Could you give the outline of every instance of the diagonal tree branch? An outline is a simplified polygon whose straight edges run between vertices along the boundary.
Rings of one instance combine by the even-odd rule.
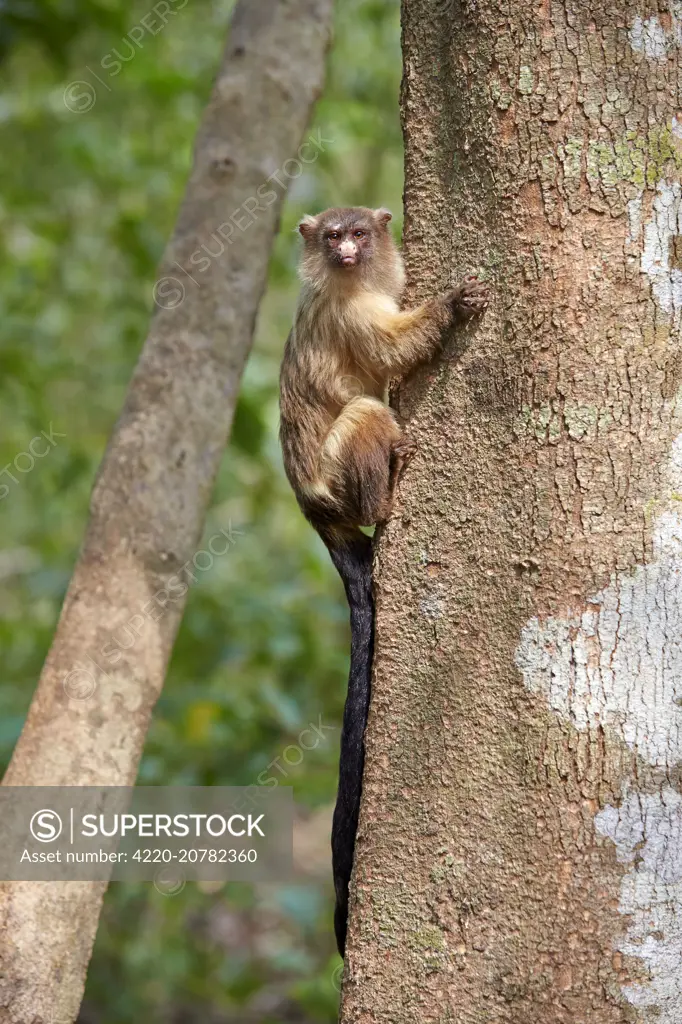
[[[322,81],[332,13],[332,0],[241,0],[235,10],[226,51],[196,143],[194,164],[176,229],[166,252],[156,290],[157,309],[121,415],[104,458],[93,493],[90,522],[57,629],[29,714],[4,780],[5,785],[126,785],[134,782],[152,710],[159,695],[183,608],[182,567],[191,559],[202,531],[206,508],[231,423],[241,373],[248,353],[285,185],[282,169],[299,146]],[[73,1021],[78,1012],[105,886],[99,883],[8,883],[0,886],[0,1021],[15,1024]],[[116,660],[106,654],[113,634],[128,624],[140,635]],[[309,143],[302,158],[311,163],[319,139]]]

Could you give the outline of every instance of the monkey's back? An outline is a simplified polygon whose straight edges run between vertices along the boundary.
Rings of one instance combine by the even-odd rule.
[[[319,451],[326,435],[334,420],[334,410],[329,408],[329,401],[324,386],[324,376],[315,371],[314,360],[296,342],[295,327],[290,333],[286,344],[280,374],[280,439],[285,470],[297,498],[314,483],[317,473]]]

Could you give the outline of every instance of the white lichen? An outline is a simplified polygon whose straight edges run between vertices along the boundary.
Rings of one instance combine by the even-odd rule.
[[[636,52],[643,53],[647,59],[655,61],[666,60],[668,52],[668,35],[657,17],[653,16],[645,19],[637,15],[629,32],[629,38],[632,49]]]
[[[640,15],[636,15],[628,34],[629,41],[634,52],[643,54],[647,60],[655,62],[667,60],[671,50],[682,45],[682,3],[675,2],[670,4],[671,27],[669,31],[665,29],[659,17],[655,15],[645,18]]]
[[[668,315],[672,315],[675,324],[679,325],[682,308],[682,270],[672,266],[672,258],[674,239],[682,234],[682,213],[681,204],[682,188],[679,182],[662,179],[658,184],[651,217],[644,227],[644,242],[640,264],[642,273],[646,274],[651,283],[654,299],[659,308]]]
[[[630,1003],[641,1010],[645,1020],[654,1020],[659,1024],[680,1024],[682,1003],[682,854],[682,796],[667,785],[659,792],[645,794],[634,792],[628,793],[618,808],[607,806],[594,818],[597,832],[615,843],[617,859],[630,867],[621,884],[619,909],[628,921],[626,936],[616,946],[621,953],[642,960],[648,974],[648,982],[623,986],[623,992]]]
[[[556,714],[579,730],[603,729],[620,737],[640,759],[668,773],[682,760],[682,506],[682,434],[673,445],[653,532],[653,561],[630,572],[614,573],[607,587],[589,599],[586,607],[562,617],[532,618],[523,629],[515,658],[529,690],[543,695]],[[623,996],[642,1012],[642,1020],[657,1024],[679,1024],[682,1019],[682,796],[668,786],[660,793],[638,793],[632,782],[620,808],[607,806],[596,817],[597,832],[615,842],[618,858],[631,867],[622,880],[619,909],[628,918],[627,935],[619,950],[642,959],[651,980],[646,984],[622,986]]]

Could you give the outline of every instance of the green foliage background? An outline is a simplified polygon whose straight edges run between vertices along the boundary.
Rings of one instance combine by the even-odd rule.
[[[162,897],[152,886],[112,884],[107,897],[80,1020],[113,1024],[145,1020],[148,1024],[325,1022],[336,1020],[339,959],[334,952],[328,855],[329,812],[335,793],[339,730],[347,665],[347,614],[342,593],[325,551],[300,516],[283,476],[277,442],[276,372],[295,301],[296,221],[303,213],[338,204],[390,205],[398,214],[402,187],[402,147],[398,117],[400,62],[398,0],[339,0],[327,87],[312,125],[333,142],[290,191],[271,264],[270,283],[205,535],[230,525],[238,534],[228,553],[199,577],[190,598],[163,695],[157,707],[139,775],[144,784],[250,784],[313,722],[336,726],[295,768],[280,760],[311,832],[321,840],[322,866],[306,885],[229,886],[213,892],[191,885],[176,897]],[[130,33],[153,8],[152,0],[6,0],[0,7],[0,140],[2,187],[0,202],[0,405],[2,416],[0,467],[8,465],[44,429],[65,435],[29,473],[18,473],[0,507],[0,638],[4,679],[0,691],[0,759],[7,764],[52,635],[86,522],[89,492],[148,326],[156,267],[173,224],[190,166],[193,140],[220,56],[231,10],[229,0],[176,0],[162,30]]]

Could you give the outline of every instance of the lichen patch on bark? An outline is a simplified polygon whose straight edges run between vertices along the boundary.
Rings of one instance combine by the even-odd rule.
[[[524,628],[515,658],[529,690],[543,694],[552,710],[578,731],[613,733],[655,771],[649,775],[646,791],[641,789],[641,770],[622,782],[623,796],[617,807],[608,803],[595,817],[596,832],[614,842],[619,862],[629,865],[620,887],[619,910],[628,924],[625,936],[616,940],[615,949],[631,958],[638,958],[646,969],[647,981],[622,984],[623,996],[654,1024],[677,1024],[682,1018],[682,795],[668,783],[682,764],[682,437],[676,437],[666,476],[666,491],[655,500],[656,517],[653,529],[653,560],[628,572],[614,574],[607,588],[589,598],[586,605],[563,618],[532,619]]]
[[[682,797],[677,789],[665,785],[660,791],[651,793],[627,792],[618,808],[608,805],[595,817],[596,832],[614,842],[619,861],[627,865],[628,870],[621,883],[619,910],[627,922],[627,934],[617,942],[617,948],[623,955],[639,959],[646,966],[647,982],[623,985],[622,991],[629,1003],[640,1011],[642,1019],[655,1024],[678,1024],[682,1018],[682,975],[679,967],[682,962]]]

